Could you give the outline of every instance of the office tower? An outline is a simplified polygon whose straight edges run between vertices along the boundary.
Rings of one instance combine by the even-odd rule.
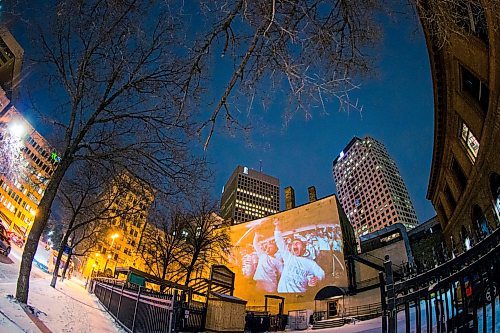
[[[415,212],[406,187],[395,163],[389,155],[384,145],[369,136],[362,139],[354,137],[345,148],[333,162],[333,175],[340,201],[342,206],[355,230],[358,237],[396,223],[402,223],[408,228],[412,228],[418,223]]]
[[[13,231],[22,236],[26,236],[30,230],[37,212],[37,208],[49,181],[60,159],[48,143],[28,122],[15,107],[6,108],[0,105],[0,115],[5,108],[6,110],[0,118],[0,145],[9,144],[13,149],[2,149],[3,154],[13,156],[1,156],[5,159],[13,158],[14,171],[0,174],[0,220],[9,231]],[[0,88],[0,97],[4,94]]]
[[[6,92],[8,97],[11,99],[15,96],[20,77],[22,61],[23,59],[24,51],[8,30],[0,26],[0,84]]]
[[[254,170],[239,165],[232,174],[224,187],[221,200],[221,217],[226,220],[230,219],[233,225],[257,219],[272,214],[276,213],[280,210],[279,185],[279,179]]]

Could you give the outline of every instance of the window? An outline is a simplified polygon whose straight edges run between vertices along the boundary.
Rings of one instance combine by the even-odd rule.
[[[462,168],[454,156],[452,159],[451,166],[451,170],[461,189],[462,190],[464,190],[466,186],[467,182],[467,177],[464,172]]]
[[[479,105],[482,111],[487,112],[488,108],[489,94],[488,86],[483,82],[471,72],[460,64],[461,89],[461,90],[474,99]]]
[[[444,190],[444,194],[447,201],[451,209],[454,210],[456,206],[456,201],[448,185],[446,185]]]
[[[468,33],[477,37],[483,41],[483,42],[488,43],[488,36],[487,25],[483,8],[482,9],[481,5],[473,1],[468,1],[463,0],[459,1],[455,1],[455,17],[456,23],[459,27],[463,29]]]
[[[471,157],[473,162],[476,160],[479,148],[479,142],[464,122],[461,123],[460,132],[460,138],[462,142],[467,149]]]

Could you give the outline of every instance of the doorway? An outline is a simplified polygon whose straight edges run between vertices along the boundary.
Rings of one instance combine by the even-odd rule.
[[[338,314],[338,301],[332,301],[328,302],[328,318],[336,317]]]

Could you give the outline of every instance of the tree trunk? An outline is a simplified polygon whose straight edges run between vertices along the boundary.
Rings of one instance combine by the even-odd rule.
[[[61,275],[61,281],[64,281],[67,270],[69,266],[72,254],[71,251],[70,252],[64,266],[63,271]]]
[[[161,278],[163,280],[165,280],[165,278],[167,270],[166,260],[164,260],[162,269]],[[167,286],[168,285],[162,285],[160,289],[162,293],[163,292],[164,292]]]
[[[28,300],[29,286],[29,279],[33,261],[41,235],[47,224],[50,214],[53,201],[57,193],[60,184],[71,162],[71,161],[63,159],[60,164],[56,169],[51,180],[48,185],[38,207],[38,212],[36,216],[31,230],[28,236],[26,244],[23,252],[22,257],[16,291],[16,299],[21,303],[26,304]]]
[[[194,269],[195,264],[198,258],[198,254],[196,251],[191,261],[191,262],[186,271],[186,275],[185,286],[188,286],[191,278],[191,275]]]
[[[65,245],[69,242],[68,241],[69,237],[72,231],[73,226],[76,218],[77,213],[74,213],[69,223],[66,231],[61,242],[61,243],[56,261],[52,279],[50,286],[54,288],[55,288],[56,283],[58,275],[58,272],[63,253]]]
[[[69,233],[67,232],[66,232],[60,245],[59,250],[54,269],[52,279],[50,285],[51,287],[55,288],[58,275],[59,268],[63,253],[63,251],[69,237]]]

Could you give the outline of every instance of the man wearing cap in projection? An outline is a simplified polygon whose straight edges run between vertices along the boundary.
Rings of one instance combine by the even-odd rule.
[[[253,279],[256,283],[256,287],[267,292],[276,292],[279,277],[281,273],[283,265],[276,246],[273,242],[269,242],[263,249],[259,241],[260,237],[259,233],[255,233],[253,244],[256,253],[258,257],[258,262]]]
[[[325,278],[325,274],[323,270],[315,261],[303,256],[306,250],[305,246],[301,240],[293,240],[290,246],[290,249],[286,246],[280,228],[280,223],[278,219],[274,219],[275,230],[274,235],[277,247],[283,259],[284,264],[282,273],[278,285],[277,291],[280,293],[294,293],[305,292],[308,286],[315,286],[317,282]]]

